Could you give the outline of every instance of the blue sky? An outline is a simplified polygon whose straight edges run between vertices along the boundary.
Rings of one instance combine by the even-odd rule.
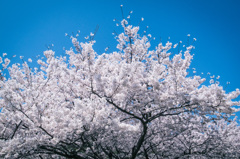
[[[156,39],[153,45],[160,41],[160,36],[163,42],[167,41],[169,36],[171,42],[176,43],[182,40],[186,45],[187,39],[187,34],[191,34],[191,38],[197,38],[194,53],[195,54],[192,66],[197,69],[197,74],[210,72],[212,74],[221,76],[220,81],[224,87],[229,80],[232,83],[227,87],[227,91],[231,91],[236,88],[240,88],[240,52],[239,48],[240,42],[240,0],[234,0],[146,0],[67,0],[63,1],[59,0],[0,0],[0,53],[8,53],[8,56],[16,55],[18,56],[22,55],[27,59],[28,57],[32,58],[38,55],[42,55],[42,52],[47,49],[47,45],[54,44],[53,50],[55,50],[57,55],[64,55],[63,47],[70,48],[71,44],[69,39],[63,35],[66,33],[75,33],[80,30],[80,37],[86,36],[93,31],[98,24],[100,27],[95,38],[97,42],[94,49],[99,53],[103,53],[105,48],[109,46],[111,51],[115,50],[116,43],[112,34],[114,30],[119,31],[112,19],[116,18],[121,20],[121,14],[120,5],[123,4],[124,15],[127,15],[129,11],[133,11],[131,18],[132,23],[137,25],[143,16],[145,20],[140,25],[140,29],[144,30],[149,25],[148,33],[151,33]],[[12,62],[19,61],[18,57]]]

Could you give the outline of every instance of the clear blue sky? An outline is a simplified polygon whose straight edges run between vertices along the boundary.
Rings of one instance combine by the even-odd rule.
[[[76,33],[79,29],[81,32],[80,37],[84,37],[94,30],[98,24],[100,27],[95,39],[97,42],[94,49],[101,54],[107,46],[110,46],[110,51],[116,50],[114,47],[115,43],[112,33],[115,30],[119,30],[113,21],[114,18],[121,19],[120,3],[124,5],[123,9],[125,15],[132,9],[133,13],[131,17],[133,24],[137,25],[141,17],[145,17],[139,28],[144,30],[146,26],[149,26],[148,33],[151,33],[156,39],[155,45],[161,36],[163,42],[167,41],[168,37],[171,37],[170,41],[175,43],[181,40],[186,43],[187,39],[187,34],[191,34],[192,38],[197,38],[196,46],[194,60],[192,66],[197,69],[197,74],[210,72],[212,74],[221,76],[220,80],[221,84],[225,86],[228,80],[232,83],[227,87],[227,91],[231,91],[236,88],[240,88],[240,52],[239,48],[240,44],[240,0],[142,0],[64,0],[0,0],[0,53],[6,52],[9,56],[14,55],[18,56],[23,55],[26,59],[41,54],[46,49],[46,45],[54,44],[53,50],[55,50],[57,55],[64,54],[63,47],[69,48],[71,46],[69,38],[64,36],[65,33]]]

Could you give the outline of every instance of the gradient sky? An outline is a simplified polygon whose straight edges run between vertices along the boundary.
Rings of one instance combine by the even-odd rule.
[[[191,34],[191,38],[198,38],[195,44],[196,48],[193,53],[195,54],[193,62],[191,67],[196,68],[197,74],[204,73],[203,77],[209,72],[213,75],[221,75],[220,82],[225,87],[228,80],[232,83],[226,88],[228,92],[240,87],[240,52],[239,48],[240,44],[240,0],[142,0],[64,0],[0,0],[0,54],[7,52],[9,56],[15,55],[19,56],[22,55],[26,58],[33,58],[41,54],[46,50],[48,45],[54,44],[53,50],[55,50],[57,55],[64,55],[63,46],[68,50],[71,46],[71,42],[68,37],[63,36],[66,33],[75,33],[80,30],[80,39],[94,31],[98,24],[100,27],[95,38],[96,42],[94,49],[100,54],[103,53],[105,48],[109,46],[111,51],[115,50],[115,40],[112,34],[114,30],[120,32],[120,30],[113,21],[114,18],[121,20],[121,12],[120,5],[123,4],[124,15],[127,15],[129,11],[133,11],[131,18],[132,24],[138,25],[142,16],[144,20],[140,25],[141,32],[145,30],[146,26],[149,26],[148,30],[156,39],[153,45],[160,41],[160,36],[163,42],[167,41],[169,36],[171,42],[176,43],[180,40],[187,44],[187,34]],[[20,62],[19,58],[15,58],[12,62]]]

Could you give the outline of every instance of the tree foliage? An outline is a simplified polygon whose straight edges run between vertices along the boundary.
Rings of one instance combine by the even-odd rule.
[[[238,110],[232,107],[240,104],[236,99],[240,93],[238,89],[228,94],[218,82],[205,83],[206,79],[196,75],[190,76],[189,69],[193,56],[191,55],[192,45],[186,47],[185,51],[181,51],[175,55],[171,53],[172,43],[168,42],[164,45],[160,42],[154,50],[150,50],[150,36],[140,35],[139,28],[128,24],[128,20],[122,19],[121,24],[124,31],[116,36],[118,42],[117,51],[110,53],[97,54],[93,48],[95,42],[92,37],[86,42],[79,42],[77,37],[70,36],[74,47],[66,51],[66,56],[56,57],[51,49],[44,52],[46,60],[37,60],[39,68],[30,68],[28,62],[8,66],[10,61],[5,56],[2,68],[9,71],[9,78],[5,77],[2,71],[0,85],[0,104],[2,108],[0,115],[0,157],[8,159],[21,158],[42,158],[103,159],[124,159],[197,158],[234,158],[240,156],[240,130],[236,120],[228,121],[230,115]]]

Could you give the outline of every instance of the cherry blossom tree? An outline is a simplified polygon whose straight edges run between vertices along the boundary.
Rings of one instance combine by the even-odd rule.
[[[154,50],[150,50],[150,41],[151,35],[146,36],[139,33],[139,26],[135,27],[129,24],[124,18],[121,22],[123,33],[116,35],[118,52],[98,54],[93,49],[94,42],[92,32],[87,42],[79,42],[76,36],[70,36],[74,47],[66,51],[66,56],[56,57],[54,51],[48,50],[43,53],[47,60],[37,60],[39,68],[31,68],[26,61],[21,64],[16,63],[9,66],[10,61],[6,56],[0,59],[3,70],[8,71],[9,77],[4,76],[4,71],[1,72],[0,91],[0,104],[2,108],[0,115],[0,158],[12,159],[23,158],[39,158],[104,159],[125,159],[194,158],[235,158],[240,157],[240,130],[236,118],[230,121],[229,117],[239,109],[235,109],[240,103],[235,100],[240,94],[239,90],[227,93],[219,82],[211,80],[210,84],[201,76],[189,74],[190,66],[193,56],[191,52],[194,46],[187,46],[184,51],[180,51],[176,54],[171,53],[177,46],[168,41],[164,46],[161,42]]]

